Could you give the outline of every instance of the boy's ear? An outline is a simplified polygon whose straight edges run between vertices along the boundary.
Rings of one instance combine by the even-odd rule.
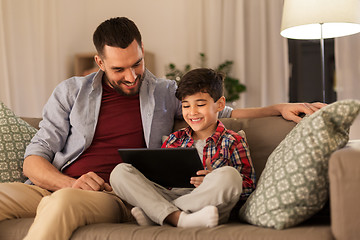
[[[224,96],[223,96],[219,98],[216,103],[217,103],[218,107],[217,109],[218,111],[219,112],[223,110],[225,108],[226,100]]]

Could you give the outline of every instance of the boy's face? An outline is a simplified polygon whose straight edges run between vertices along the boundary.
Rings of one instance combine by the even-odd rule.
[[[200,92],[193,95],[186,96],[182,101],[182,112],[184,119],[194,131],[193,136],[192,136],[195,140],[200,139],[205,139],[211,136],[215,132],[217,124],[218,116],[218,112],[224,109],[225,105],[225,98],[221,97],[217,102],[214,102],[214,99],[207,93]]]

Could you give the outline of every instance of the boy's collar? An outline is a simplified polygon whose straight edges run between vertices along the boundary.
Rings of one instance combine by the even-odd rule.
[[[206,142],[210,140],[211,139],[216,143],[220,138],[220,137],[225,130],[225,126],[223,124],[220,120],[217,120],[217,126],[215,131],[210,137],[206,139]],[[188,136],[188,137],[192,138],[193,131],[189,125],[186,129],[185,127],[185,132]]]

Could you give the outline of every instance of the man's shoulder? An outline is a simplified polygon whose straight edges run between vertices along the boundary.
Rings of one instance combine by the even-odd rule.
[[[163,78],[159,78],[154,75],[148,70],[146,70],[145,77],[145,82],[148,82],[149,84],[153,84],[157,87],[155,88],[162,88],[160,89],[167,88],[165,89],[171,88],[176,89],[177,85],[175,81]]]
[[[54,91],[54,94],[65,94],[63,93],[71,94],[75,94],[80,91],[83,90],[88,90],[87,92],[91,90],[97,84],[93,84],[97,73],[93,73],[86,76],[75,76],[67,79],[59,83],[56,87]],[[101,86],[101,80],[99,84],[97,85]]]
[[[71,86],[75,87],[90,86],[93,84],[97,73],[92,73],[86,76],[75,76],[67,79],[61,82],[59,85],[60,86],[64,85],[65,86],[71,87]]]

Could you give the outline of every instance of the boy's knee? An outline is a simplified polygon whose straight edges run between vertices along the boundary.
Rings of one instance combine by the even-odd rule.
[[[130,164],[126,163],[120,163],[113,169],[110,175],[110,184],[112,185],[117,182],[118,178],[119,179],[121,183],[122,178],[123,179],[128,177],[127,176],[133,172],[134,172],[135,168]]]
[[[221,185],[228,188],[236,191],[241,193],[242,189],[242,183],[243,181],[241,176],[237,169],[236,169],[233,167],[229,166],[225,166],[214,170],[214,174],[216,172],[217,177],[219,178],[219,182],[221,182]]]

